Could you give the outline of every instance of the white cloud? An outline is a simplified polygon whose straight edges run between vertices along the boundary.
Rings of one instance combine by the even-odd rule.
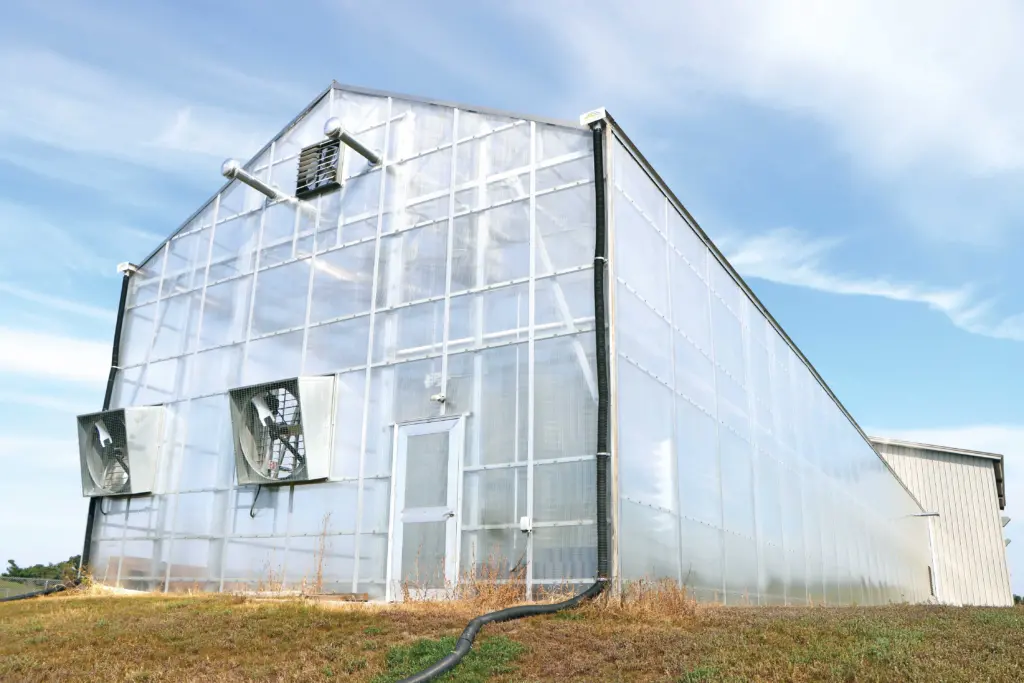
[[[638,9],[629,4],[598,0],[581,12],[579,3],[554,0],[542,4],[512,3],[509,8],[549,32],[566,55],[562,72],[567,86],[586,98],[605,97],[612,110],[631,109],[646,118],[661,116],[666,120],[722,99],[780,112],[828,131],[845,154],[885,182],[894,203],[918,229],[943,240],[994,242],[1020,214],[1019,181],[1024,172],[1024,91],[1012,85],[1024,80],[1024,6],[1011,0],[995,0],[980,6],[967,0],[856,0],[821,2],[806,0],[651,2]],[[1002,174],[1015,180],[1002,187],[987,181]],[[982,179],[976,186],[963,182],[968,179]]]
[[[118,78],[107,72],[48,49],[7,45],[0,52],[0,79],[5,85],[0,91],[0,140],[28,141],[67,151],[91,154],[167,171],[186,172],[197,164],[209,164],[212,179],[218,167],[211,160],[254,153],[276,131],[274,126],[256,117],[189,100],[146,84]]]
[[[49,377],[71,381],[97,383],[106,379],[109,371],[111,351],[110,343],[0,327],[0,372],[21,375]]]
[[[1000,317],[991,302],[980,300],[970,287],[943,288],[925,284],[902,282],[886,278],[872,278],[836,273],[824,262],[827,255],[841,243],[837,240],[817,239],[794,230],[783,228],[752,236],[727,236],[717,242],[731,264],[746,278],[756,278],[787,285],[803,287],[834,294],[878,297],[898,301],[922,304],[947,316],[954,325],[970,333],[997,338],[1024,341],[1024,313]]]
[[[1024,426],[1010,425],[977,425],[972,426],[932,429],[868,430],[874,435],[925,443],[1004,454],[1004,474],[1006,498],[1006,508],[1002,513],[1012,518],[1004,531],[1005,536],[1013,541],[1006,549],[1011,571],[1012,588],[1015,594],[1024,595]]]
[[[0,282],[0,293],[10,295],[31,303],[39,304],[56,311],[66,312],[104,321],[113,321],[115,317],[115,311],[59,297],[52,296],[8,283]]]

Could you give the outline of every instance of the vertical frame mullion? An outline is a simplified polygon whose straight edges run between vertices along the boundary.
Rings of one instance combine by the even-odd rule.
[[[536,251],[537,247],[536,204],[536,164],[537,146],[536,123],[531,121],[530,126],[529,214],[529,277],[528,290],[527,393],[527,453],[526,511],[532,527],[534,516],[534,450],[535,428],[535,365],[536,361],[535,346],[536,320]],[[526,561],[526,600],[532,600],[534,580],[534,534],[532,530],[527,534]]]
[[[389,161],[387,157],[390,146],[391,123],[393,104],[393,99],[389,97],[387,101],[385,130],[382,154],[374,259],[372,274],[368,340],[364,381],[362,430],[360,440],[358,472],[357,507],[353,555],[352,594],[357,593],[360,568],[360,558],[363,512],[367,439],[370,416],[370,400],[372,380],[372,366],[375,330],[376,304],[378,286],[382,241],[383,220],[385,208],[387,165]],[[389,506],[388,546],[390,547],[391,529],[393,515]],[[385,582],[390,573],[390,567],[385,567]],[[391,492],[392,500],[394,493],[394,481],[391,480]],[[339,230],[343,209],[339,207]],[[390,587],[385,585],[386,594],[390,594]],[[340,244],[340,231],[337,238]]]

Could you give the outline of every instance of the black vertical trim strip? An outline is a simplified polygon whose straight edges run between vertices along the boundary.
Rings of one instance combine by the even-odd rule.
[[[118,369],[120,344],[131,272],[125,270],[122,282],[114,333],[110,368],[102,407],[104,411],[109,410]],[[81,562],[81,568],[87,568],[91,558],[91,545],[96,512],[101,499],[96,497],[90,497]]]

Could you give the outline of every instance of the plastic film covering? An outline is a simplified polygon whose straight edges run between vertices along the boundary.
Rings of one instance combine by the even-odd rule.
[[[611,178],[616,369],[619,570],[623,579],[673,578],[702,600],[741,604],[875,603],[927,600],[930,557],[926,521],[912,516],[919,507],[819,383],[624,144],[613,142]]]
[[[245,168],[286,193],[294,192],[299,152],[322,139],[325,120],[339,116],[345,129],[384,157],[377,168],[346,148],[341,165],[342,188],[316,196],[298,210],[233,182],[159,250],[131,279],[113,407],[163,403],[168,409],[164,464],[152,501],[111,498],[97,517],[93,551],[100,581],[170,590],[309,589],[383,597],[386,584],[395,424],[446,416],[465,415],[457,561],[464,572],[525,565],[530,586],[592,578],[597,555],[593,505],[596,404],[591,260],[595,225],[592,144],[588,131],[333,88]],[[328,481],[270,487],[236,486],[227,391],[237,387],[318,373],[336,376],[332,454]],[[523,516],[534,519],[534,534],[518,531]]]

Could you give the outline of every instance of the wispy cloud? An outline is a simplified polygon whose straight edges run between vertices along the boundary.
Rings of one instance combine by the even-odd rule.
[[[749,104],[812,125],[828,134],[843,153],[892,191],[891,200],[913,226],[933,239],[993,243],[1013,230],[1021,215],[1019,188],[1024,175],[1024,91],[1006,85],[1024,80],[1024,6],[1011,0],[988,2],[982,10],[967,0],[912,0],[896,3],[877,0],[826,3],[797,0],[682,2],[663,0],[645,3],[643,11],[611,0],[595,0],[581,13],[577,2],[554,0],[543,3],[511,3],[504,6],[547,32],[563,55],[549,61],[571,75],[566,86],[615,109],[631,109],[640,120],[661,117],[666,121],[694,109],[724,102]],[[991,183],[992,176],[1009,176],[1012,182]],[[973,185],[964,179],[985,179]]]
[[[45,294],[8,283],[0,282],[0,294],[10,295],[31,303],[39,304],[55,311],[67,312],[103,321],[113,321],[115,317],[114,310]]]
[[[0,92],[0,139],[27,140],[53,149],[90,154],[170,172],[188,172],[195,164],[230,156],[243,156],[255,152],[275,131],[276,125],[252,115],[222,108],[218,103],[197,102],[142,82],[131,81],[49,49],[8,44],[0,52],[0,74],[5,86]]]
[[[992,302],[980,299],[971,287],[942,287],[881,277],[866,277],[839,272],[827,263],[827,257],[840,244],[840,240],[815,238],[792,229],[784,228],[753,236],[728,236],[717,241],[729,261],[743,276],[840,295],[866,296],[924,305],[947,316],[954,325],[970,333],[997,338],[1024,341],[1024,314],[1000,316]]]
[[[0,372],[16,375],[39,376],[77,382],[99,383],[105,379],[109,370],[111,348],[109,342],[103,342],[23,330],[0,327]]]

